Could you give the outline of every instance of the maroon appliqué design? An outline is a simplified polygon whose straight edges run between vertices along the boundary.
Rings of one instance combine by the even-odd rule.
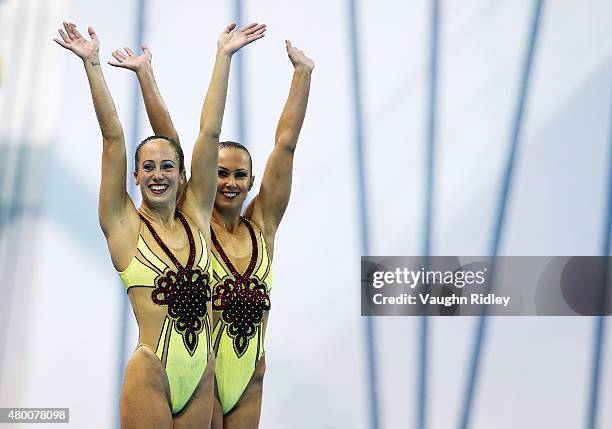
[[[184,345],[192,356],[198,346],[198,338],[205,325],[204,321],[208,318],[207,305],[211,300],[210,281],[208,273],[204,273],[200,268],[194,268],[195,254],[195,244],[192,232],[187,222],[181,212],[176,211],[177,216],[183,225],[187,234],[189,242],[189,256],[187,264],[183,267],[157,234],[150,223],[141,216],[157,243],[167,255],[175,266],[176,270],[168,269],[155,279],[155,287],[152,292],[151,296],[154,303],[168,306],[168,314],[175,322],[175,330],[182,336]]]
[[[224,251],[212,229],[211,233],[212,241],[219,254],[235,278],[226,278],[223,283],[216,286],[212,300],[213,310],[221,312],[221,319],[228,325],[227,332],[233,340],[233,346],[237,356],[240,357],[247,351],[249,342],[257,334],[257,329],[262,323],[264,311],[269,311],[271,307],[270,300],[265,285],[259,283],[258,279],[252,276],[258,254],[255,233],[250,223],[242,218],[249,231],[253,248],[250,263],[242,276],[233,265]]]

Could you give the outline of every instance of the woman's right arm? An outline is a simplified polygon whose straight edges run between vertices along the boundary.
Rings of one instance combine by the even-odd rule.
[[[127,166],[124,134],[114,104],[103,75],[98,55],[99,49],[99,41],[92,27],[87,28],[92,40],[87,40],[79,33],[74,24],[63,22],[64,30],[58,30],[62,39],[53,39],[61,46],[73,52],[83,61],[91,92],[94,107],[103,138],[103,149],[101,183],[99,199],[99,219],[101,227],[108,241],[112,257],[113,255],[113,241],[118,241],[120,235],[127,235],[126,227],[131,229],[140,222],[136,210],[126,190],[126,170]]]
[[[169,112],[160,92],[155,79],[151,62],[152,56],[151,52],[146,45],[142,45],[142,55],[136,55],[130,48],[124,47],[125,51],[117,50],[111,54],[116,60],[107,62],[112,66],[123,68],[134,71],[138,79],[142,94],[148,118],[155,135],[162,135],[173,139],[180,144],[179,137],[177,132],[174,126]]]

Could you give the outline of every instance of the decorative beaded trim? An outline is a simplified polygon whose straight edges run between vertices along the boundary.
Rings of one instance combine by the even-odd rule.
[[[174,325],[175,329],[183,338],[183,343],[192,356],[198,345],[198,338],[208,320],[207,307],[212,298],[209,274],[204,272],[198,267],[194,268],[195,256],[195,241],[189,225],[181,212],[177,210],[176,215],[184,227],[189,241],[189,255],[187,264],[183,267],[161,239],[147,219],[140,215],[142,220],[157,243],[167,255],[175,266],[176,271],[169,268],[155,279],[155,287],[151,295],[153,302],[159,305],[167,305],[169,317],[175,321]]]
[[[257,333],[263,319],[264,311],[269,311],[271,307],[268,293],[264,284],[260,284],[256,277],[250,277],[253,273],[258,256],[258,249],[255,231],[248,220],[242,218],[249,232],[253,249],[250,262],[242,276],[231,262],[221,245],[211,227],[211,236],[213,244],[234,278],[226,278],[223,283],[216,285],[213,296],[213,310],[221,312],[221,318],[227,325],[227,333],[233,340],[233,347],[236,354],[239,358],[246,352],[250,341]]]
[[[258,247],[255,232],[249,221],[245,218],[241,216],[241,220],[245,223],[250,235],[252,246],[252,253],[250,261],[244,273],[241,275],[231,262],[231,261],[223,249],[212,227],[211,228],[211,238],[214,246],[228,268],[236,279],[248,279],[251,275],[253,273],[258,256]]]
[[[185,268],[191,268],[195,261],[195,243],[192,231],[182,213],[177,210],[176,215],[182,224],[188,237],[189,245],[189,254],[188,261]],[[161,239],[154,229],[149,221],[140,214],[138,214],[147,227],[157,243],[167,255],[178,270],[182,270],[182,266],[173,254]]]

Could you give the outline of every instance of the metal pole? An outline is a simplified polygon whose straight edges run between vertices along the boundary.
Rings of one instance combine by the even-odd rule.
[[[511,188],[511,184],[520,134],[523,122],[524,109],[528,91],[534,54],[538,33],[543,0],[535,0],[532,19],[531,32],[528,44],[516,110],[515,117],[501,190],[497,211],[496,222],[490,252],[492,259],[491,268],[489,272],[490,280],[487,288],[491,291],[495,273],[495,258],[498,253],[504,226],[506,208]],[[459,425],[460,429],[468,429],[470,421],[472,407],[474,400],[479,371],[480,356],[484,343],[487,325],[486,307],[484,313],[479,319],[474,341],[471,364],[468,377],[466,381],[466,391],[463,411]]]
[[[431,252],[432,223],[433,215],[433,200],[436,130],[437,88],[438,64],[439,19],[440,11],[439,0],[432,0],[431,19],[431,37],[429,73],[429,100],[428,107],[429,115],[428,119],[427,152],[425,179],[425,193],[426,199],[425,206],[423,255],[427,262]],[[426,414],[428,359],[428,342],[429,328],[428,317],[426,313],[420,317],[419,335],[419,366],[417,393],[417,428],[426,429]]]
[[[596,318],[595,325],[593,360],[593,364],[587,423],[587,429],[597,429],[598,410],[600,391],[600,379],[605,336],[606,320],[605,315],[609,309],[607,304],[608,298],[608,280],[610,275],[609,266],[609,258],[604,258],[602,270],[602,283],[601,294],[599,298],[601,315]],[[610,114],[611,117],[609,133],[609,147],[608,176],[607,203],[604,226],[604,236],[601,254],[603,256],[610,256],[610,250],[612,227],[612,108]]]
[[[360,242],[361,254],[365,256],[369,255],[369,233],[368,222],[367,191],[365,183],[366,171],[364,159],[364,142],[360,70],[357,20],[357,9],[356,0],[348,0],[348,7],[350,34],[350,42],[352,71],[354,119],[356,170],[357,175],[358,207],[360,231]],[[366,345],[367,376],[369,391],[368,399],[371,429],[380,429],[377,381],[376,360],[375,333],[374,318],[364,316],[364,326]]]

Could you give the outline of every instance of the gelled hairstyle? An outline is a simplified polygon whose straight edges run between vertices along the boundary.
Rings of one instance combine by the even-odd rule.
[[[137,171],[140,159],[140,153],[141,149],[144,145],[150,141],[155,140],[162,140],[166,141],[174,148],[179,164],[179,169],[180,173],[185,172],[184,159],[184,155],[181,146],[174,139],[165,136],[153,135],[143,140],[137,147],[135,153],[135,171]]]
[[[251,177],[253,172],[251,155],[247,148],[243,145],[237,142],[231,141],[222,141],[224,142],[219,142],[218,146],[219,150],[228,148],[226,149],[242,150],[248,155],[250,167],[250,171]]]

